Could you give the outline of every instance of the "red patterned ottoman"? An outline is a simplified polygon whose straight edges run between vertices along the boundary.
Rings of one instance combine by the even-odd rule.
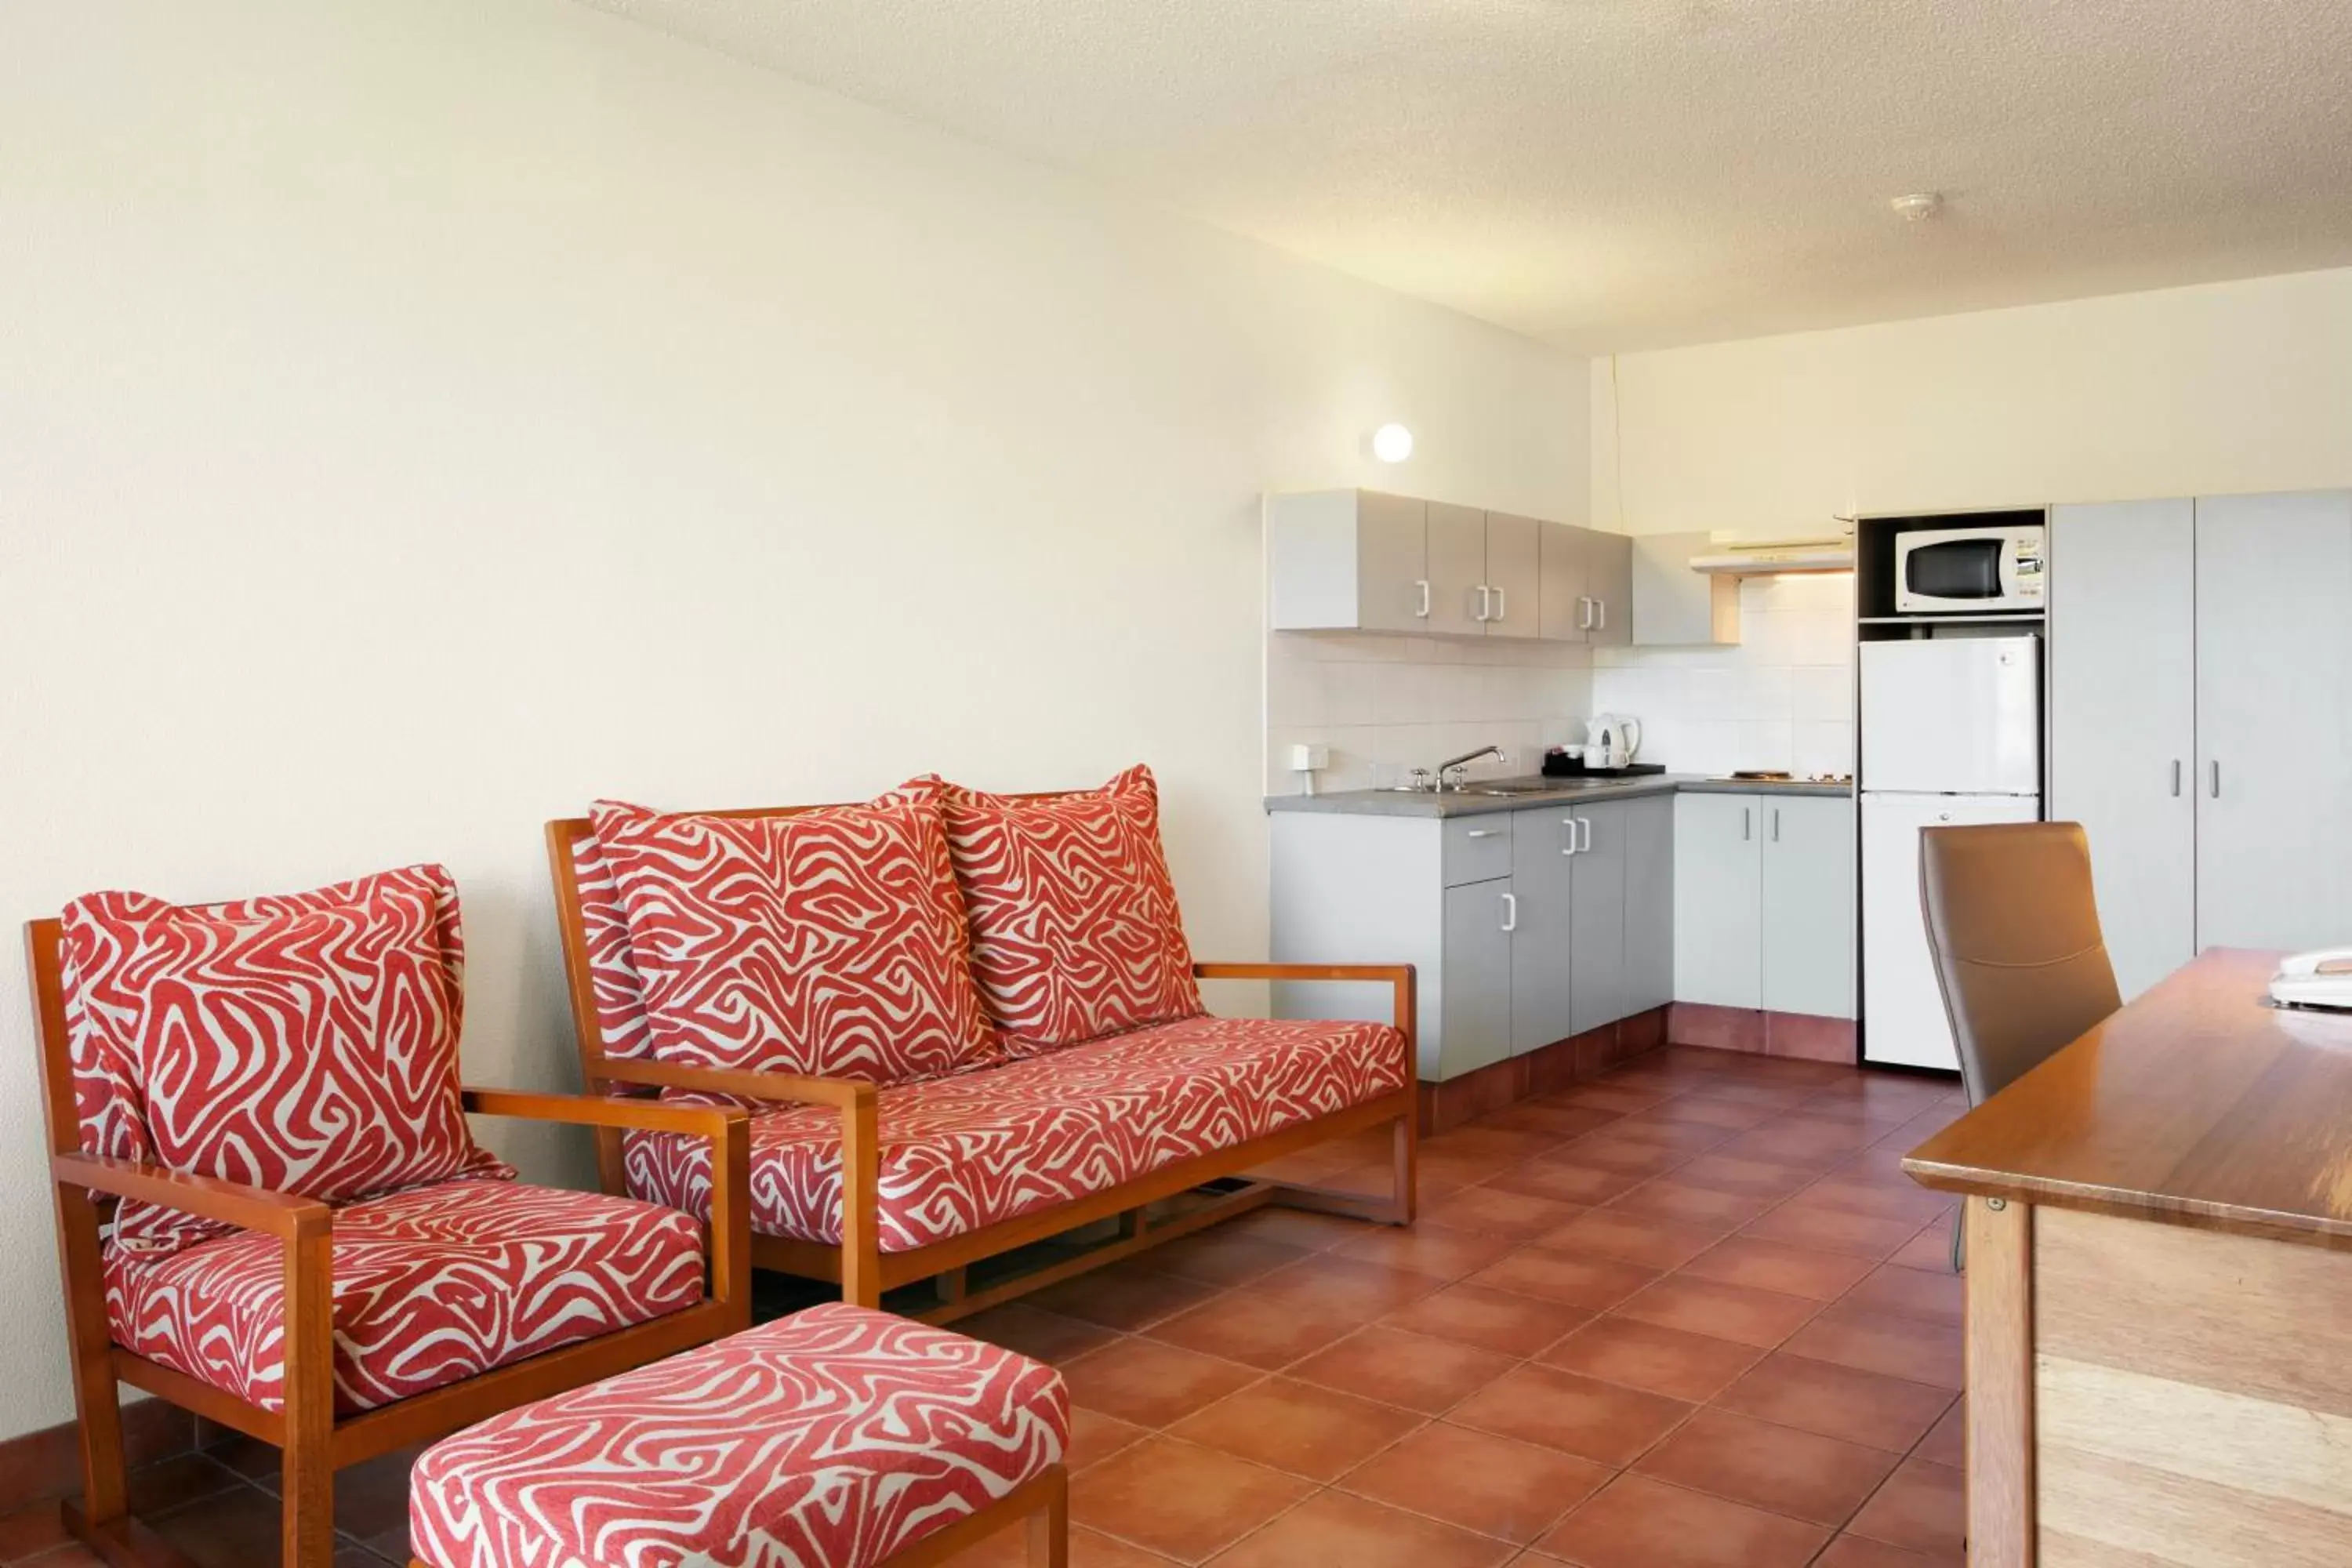
[[[427,1568],[908,1568],[939,1563],[1026,1514],[1030,1520],[1029,1561],[1040,1568],[1065,1568],[1066,1549],[1067,1394],[1056,1372],[1021,1355],[877,1310],[829,1303],[493,1418],[436,1444],[414,1467],[411,1501],[412,1552]]]

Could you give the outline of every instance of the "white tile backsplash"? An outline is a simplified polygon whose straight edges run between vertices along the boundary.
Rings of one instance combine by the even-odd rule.
[[[1853,772],[1853,578],[1828,574],[1746,579],[1741,584],[1742,643],[1729,647],[1609,647],[1329,633],[1268,633],[1266,649],[1267,792],[1294,793],[1300,780],[1288,767],[1293,742],[1324,742],[1332,763],[1317,785],[1327,792],[1396,782],[1408,770],[1491,742],[1512,753],[1507,764],[1481,763],[1482,773],[1533,773],[1545,745],[1582,741],[1584,715],[1606,710],[1632,715],[1643,724],[1642,757],[1678,772],[1720,773],[1747,768],[1785,769],[1801,773]]]
[[[1536,772],[1543,747],[1582,738],[1583,716],[1591,710],[1591,651],[1583,646],[1422,638],[1341,633],[1268,633],[1265,661],[1266,787],[1269,793],[1295,793],[1301,781],[1289,766],[1291,744],[1318,742],[1330,747],[1330,766],[1317,782],[1324,792],[1395,782],[1410,769],[1491,742],[1511,753],[1507,763],[1486,762],[1473,771],[1496,774]]]
[[[1630,714],[1643,724],[1642,756],[1678,772],[1721,773],[1739,769],[1785,769],[1801,773],[1853,772],[1853,578],[1848,574],[1749,578],[1741,583],[1742,642],[1728,647],[1605,647],[1593,651],[1591,709]]]

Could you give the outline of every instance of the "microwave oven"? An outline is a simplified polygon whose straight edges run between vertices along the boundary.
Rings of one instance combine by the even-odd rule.
[[[2045,598],[2045,527],[2036,524],[1907,531],[1895,538],[1895,607],[1897,614],[1940,613],[2041,613]]]

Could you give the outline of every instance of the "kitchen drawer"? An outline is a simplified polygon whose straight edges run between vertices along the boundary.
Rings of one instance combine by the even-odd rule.
[[[1454,887],[1511,875],[1512,816],[1503,811],[1444,820],[1442,862],[1444,886]]]

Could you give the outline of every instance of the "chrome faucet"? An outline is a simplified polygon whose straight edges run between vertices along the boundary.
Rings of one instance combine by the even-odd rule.
[[[1491,755],[1500,761],[1505,755],[1499,746],[1490,744],[1439,763],[1436,770],[1437,779],[1437,790],[1442,793],[1448,785],[1448,775],[1474,762]],[[1455,777],[1451,785],[1457,790],[1463,787],[1463,779]]]

